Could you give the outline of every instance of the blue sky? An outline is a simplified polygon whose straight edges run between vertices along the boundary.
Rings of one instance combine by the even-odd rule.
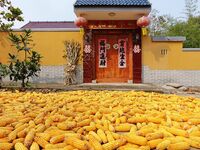
[[[13,5],[17,6],[21,8],[24,14],[24,16],[25,22],[21,23],[16,23],[15,27],[13,28],[18,28],[30,21],[70,21],[74,20],[75,16],[73,12],[73,5],[75,1],[76,0],[12,0],[13,4]],[[169,14],[175,17],[184,17],[183,10],[184,12],[184,1],[186,0],[149,0],[152,4],[153,9],[157,9],[160,13],[161,14]],[[198,5],[200,9],[200,0],[198,0]]]

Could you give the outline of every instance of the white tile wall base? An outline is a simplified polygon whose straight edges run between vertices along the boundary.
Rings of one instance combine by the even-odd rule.
[[[29,80],[34,83],[64,83],[64,67],[63,65],[61,66],[41,66],[41,72],[39,73],[39,77],[34,77],[33,79]],[[77,68],[76,77],[77,82],[79,83],[83,83],[83,70],[81,65],[80,64]],[[3,80],[5,81],[9,81],[9,78],[8,77]]]
[[[158,84],[173,83],[178,83],[182,84],[186,86],[200,86],[200,70],[152,70],[147,66],[143,66],[143,83],[154,83]]]

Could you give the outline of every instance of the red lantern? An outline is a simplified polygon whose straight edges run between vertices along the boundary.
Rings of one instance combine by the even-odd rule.
[[[149,25],[150,23],[150,19],[148,17],[144,16],[140,18],[137,20],[137,26],[141,27],[145,27]]]
[[[83,17],[80,17],[76,18],[76,19],[74,23],[77,27],[85,27],[87,24],[87,20]]]

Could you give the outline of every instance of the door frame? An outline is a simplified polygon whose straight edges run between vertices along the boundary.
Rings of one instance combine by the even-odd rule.
[[[133,43],[132,34],[132,30],[122,29],[101,29],[97,30],[93,30],[92,35],[93,38],[92,39],[93,54],[93,58],[92,63],[95,64],[95,65],[92,65],[93,75],[93,81],[95,81],[96,83],[96,64],[98,60],[96,60],[97,56],[96,58],[97,53],[96,50],[97,50],[95,44],[96,46],[97,36],[103,35],[101,36],[105,36],[109,34],[109,35],[113,34],[111,35],[123,35],[127,36],[128,40],[128,51],[129,55],[128,53],[129,64],[127,64],[129,68],[129,72],[128,79],[127,83],[129,81],[133,81]]]

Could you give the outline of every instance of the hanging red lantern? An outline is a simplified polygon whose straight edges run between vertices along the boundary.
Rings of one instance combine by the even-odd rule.
[[[86,19],[83,17],[80,17],[76,18],[76,19],[74,23],[77,27],[81,27],[81,28],[86,26],[87,24],[87,19]]]
[[[149,25],[150,23],[150,19],[148,17],[144,16],[140,18],[137,20],[137,26],[141,27],[145,27]]]

